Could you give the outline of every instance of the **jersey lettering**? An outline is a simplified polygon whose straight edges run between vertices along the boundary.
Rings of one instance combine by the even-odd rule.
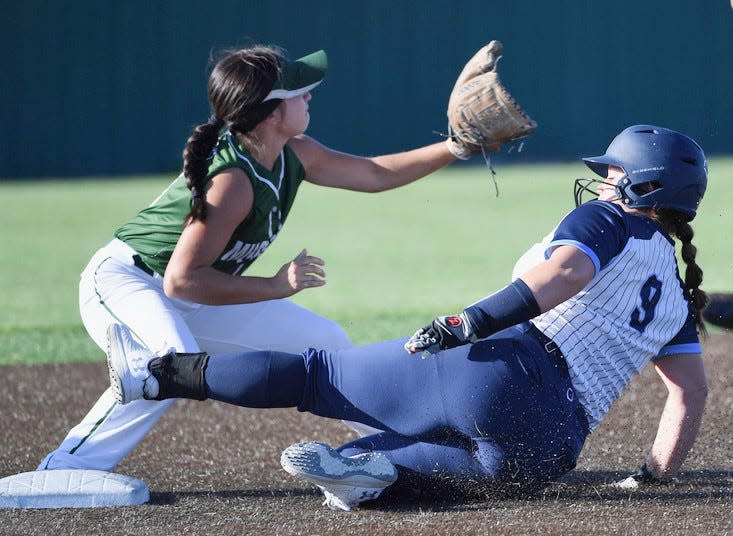
[[[644,284],[640,291],[640,296],[642,312],[638,307],[633,310],[631,317],[630,326],[637,330],[639,333],[643,333],[647,325],[654,319],[655,309],[661,297],[662,282],[653,274]]]
[[[240,241],[237,241],[234,246],[220,257],[220,260],[225,261],[233,261],[239,263],[248,260],[256,259],[270,244],[275,237],[273,235],[272,240],[267,240],[259,243],[251,244],[246,244]]]

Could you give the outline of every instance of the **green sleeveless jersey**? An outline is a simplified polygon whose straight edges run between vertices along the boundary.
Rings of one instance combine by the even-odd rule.
[[[293,204],[298,188],[304,177],[305,170],[292,149],[286,144],[272,170],[265,169],[251,155],[229,132],[220,137],[209,161],[207,180],[228,168],[241,168],[250,179],[254,193],[253,209],[235,229],[226,246],[212,266],[216,269],[234,275],[241,274],[273,242],[281,228]],[[164,274],[168,262],[182,232],[184,220],[191,208],[191,195],[181,173],[151,205],[140,212],[116,231],[114,235],[137,251],[146,265],[159,274]]]

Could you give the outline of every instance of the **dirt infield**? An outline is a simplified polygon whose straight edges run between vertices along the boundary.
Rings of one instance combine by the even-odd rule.
[[[136,507],[81,510],[0,510],[0,534],[143,534],[147,536],[175,534],[484,534],[733,534],[733,334],[714,333],[704,344],[710,392],[701,434],[678,479],[671,485],[632,492],[615,491],[604,486],[638,467],[651,443],[664,399],[664,388],[650,367],[635,380],[596,432],[589,438],[576,470],[536,497],[463,499],[452,497],[441,501],[423,498],[373,506],[354,512],[333,512],[320,505],[320,494],[284,473],[278,464],[281,450],[297,440],[322,440],[334,444],[352,437],[345,425],[288,410],[246,410],[212,402],[179,401],[146,439],[116,470],[147,481],[151,492],[151,503]],[[4,381],[0,396],[0,427],[3,431],[0,477],[34,469],[45,453],[55,447],[67,430],[81,418],[108,383],[106,369],[101,356],[98,364],[0,367]]]

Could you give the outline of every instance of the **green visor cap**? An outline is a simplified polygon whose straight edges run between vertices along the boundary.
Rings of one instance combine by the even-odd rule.
[[[265,98],[263,102],[275,99],[288,99],[305,94],[320,84],[325,76],[328,63],[325,50],[320,50],[294,61],[284,61],[281,67],[281,72],[271,91]]]

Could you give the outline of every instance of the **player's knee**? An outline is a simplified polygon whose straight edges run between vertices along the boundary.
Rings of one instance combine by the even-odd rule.
[[[314,331],[314,340],[309,342],[309,346],[330,350],[338,350],[352,347],[353,345],[348,335],[342,327],[337,323],[328,319],[324,319],[317,331]]]

